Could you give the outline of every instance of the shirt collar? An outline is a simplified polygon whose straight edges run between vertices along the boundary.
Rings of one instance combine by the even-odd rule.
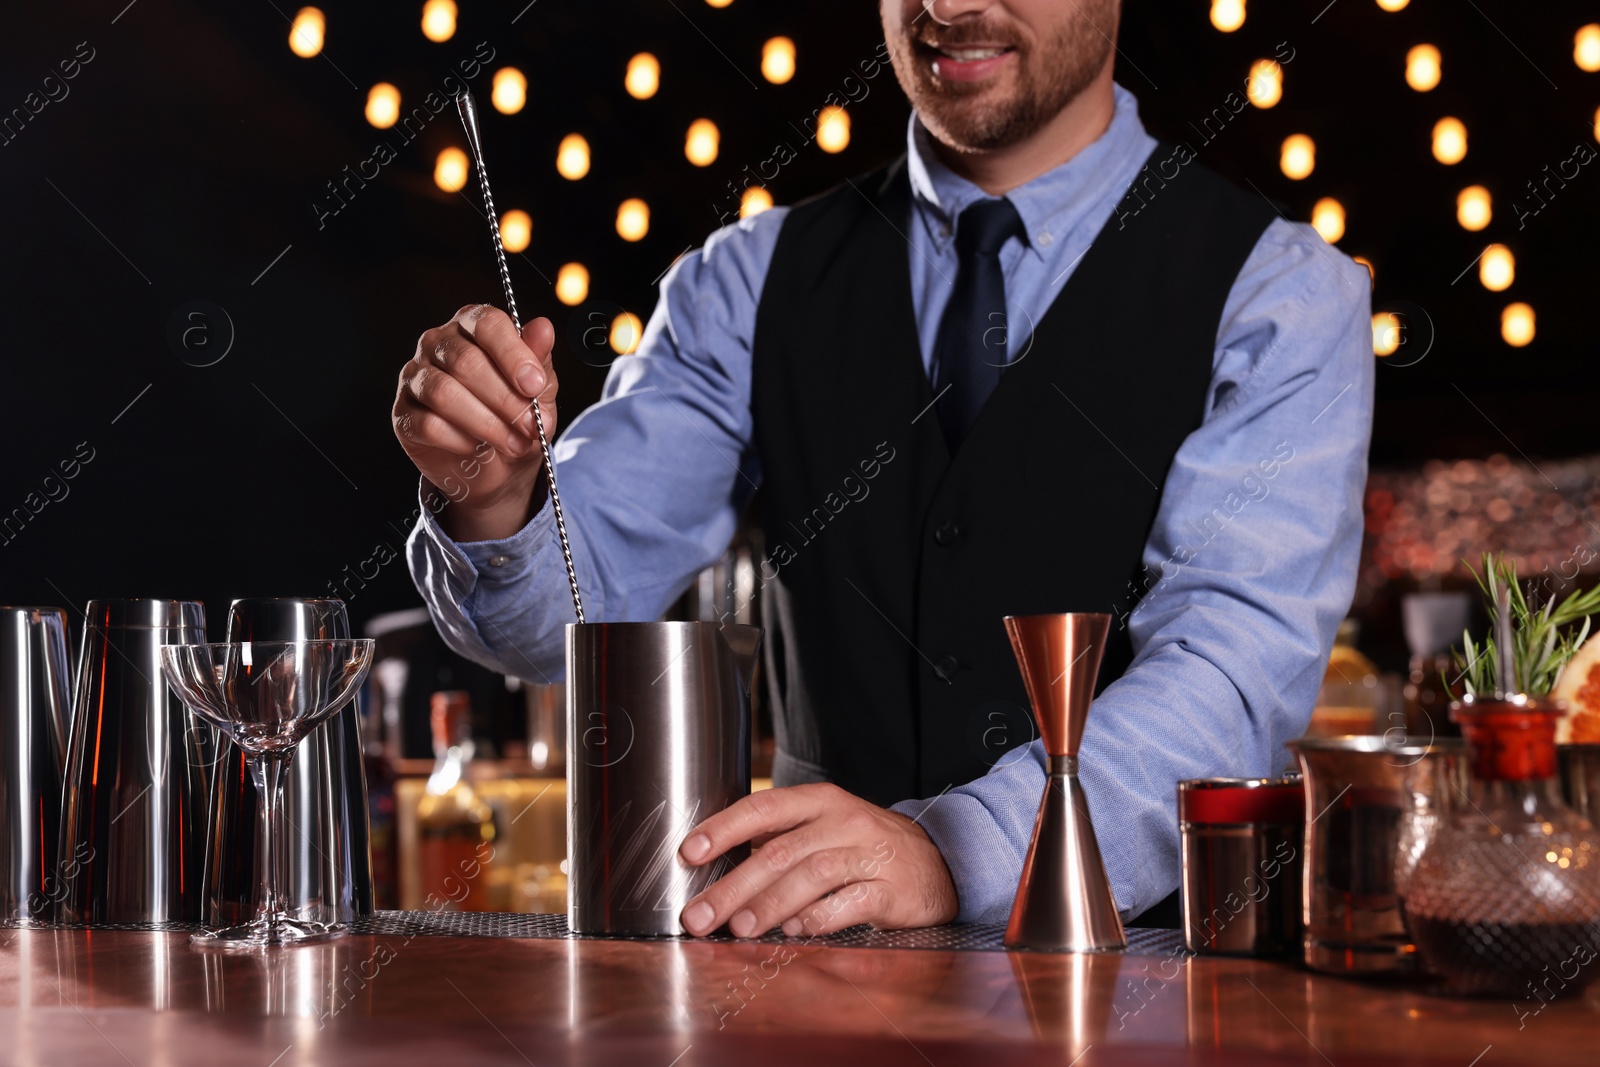
[[[1113,85],[1114,115],[1102,135],[1066,162],[1007,193],[1023,221],[1027,235],[1026,246],[1042,257],[1051,244],[1064,238],[1097,200],[1107,194],[1106,176],[1128,169],[1148,155],[1155,145],[1139,119],[1137,99],[1119,85]],[[928,237],[942,250],[953,237],[956,221],[967,206],[990,195],[948,168],[936,155],[930,134],[913,111],[908,128],[908,175],[914,196],[926,208],[922,213]]]

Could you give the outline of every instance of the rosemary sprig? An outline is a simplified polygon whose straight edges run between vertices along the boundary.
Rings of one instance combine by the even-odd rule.
[[[1540,695],[1550,693],[1559,679],[1561,672],[1590,632],[1590,616],[1600,612],[1600,587],[1571,594],[1558,604],[1552,597],[1539,610],[1531,607],[1517,578],[1516,565],[1500,555],[1482,554],[1482,572],[1474,572],[1492,620],[1498,619],[1498,596],[1502,586],[1508,591],[1512,625],[1514,677],[1509,686],[1502,686],[1498,667],[1498,654],[1493,636],[1476,643],[1468,630],[1463,633],[1463,649],[1452,653],[1466,692],[1475,695],[1506,691]]]

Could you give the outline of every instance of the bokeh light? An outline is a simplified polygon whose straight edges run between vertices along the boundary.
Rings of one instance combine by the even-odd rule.
[[[1315,143],[1309,136],[1302,134],[1294,134],[1284,140],[1281,147],[1280,166],[1283,173],[1292,180],[1300,180],[1310,175],[1315,167]]]
[[[1372,341],[1374,354],[1379,357],[1386,357],[1397,351],[1403,339],[1401,318],[1392,312],[1378,312],[1371,316]]]
[[[766,188],[759,186],[751,186],[745,190],[741,197],[740,208],[740,218],[746,218],[758,214],[773,207],[774,203],[772,196]]]
[[[503,214],[500,224],[501,241],[505,251],[509,253],[520,253],[527,249],[531,241],[531,217],[523,210],[513,209]]]
[[[587,299],[590,281],[589,271],[581,263],[569,262],[559,268],[555,285],[555,291],[558,301],[569,306],[575,306]]]
[[[632,97],[643,100],[652,97],[659,88],[660,65],[656,57],[651,53],[645,52],[634,55],[629,61],[625,76],[625,89]]]
[[[1338,200],[1331,198],[1321,198],[1313,205],[1311,223],[1324,240],[1331,244],[1337,243],[1343,236],[1345,231],[1345,210]]]
[[[1453,117],[1446,117],[1438,121],[1433,128],[1432,148],[1433,154],[1439,162],[1449,165],[1453,165],[1463,159],[1467,151],[1467,132],[1463,122]]]
[[[1587,72],[1600,72],[1600,24],[1591,24],[1583,26],[1576,32],[1574,44],[1574,61],[1579,68]]]
[[[325,29],[325,14],[318,8],[309,6],[300,9],[292,21],[288,40],[292,52],[303,58],[313,58],[320,53],[324,45]]]
[[[424,36],[431,41],[438,43],[448,41],[456,32],[457,6],[453,0],[427,0],[423,7],[421,25]]]
[[[1509,344],[1515,347],[1523,347],[1531,342],[1535,335],[1535,315],[1530,305],[1518,301],[1506,307],[1502,313],[1501,330],[1503,339]]]
[[[794,77],[796,66],[796,54],[794,42],[789,37],[777,36],[766,41],[763,47],[761,69],[764,78],[774,84],[785,84]]]
[[[1365,256],[1357,255],[1352,257],[1353,261],[1365,268],[1369,274],[1369,279],[1375,286],[1375,266],[1371,260]]]
[[[437,186],[445,192],[458,192],[465,186],[468,178],[469,161],[465,152],[455,147],[447,147],[438,154],[434,171],[434,179]]]
[[[522,110],[526,102],[527,79],[519,69],[512,67],[505,67],[495,72],[492,83],[491,98],[494,107],[503,114],[516,114]]]
[[[1271,59],[1259,59],[1252,64],[1247,81],[1247,95],[1251,103],[1258,108],[1265,109],[1271,108],[1282,99],[1282,69],[1280,64]]]
[[[556,166],[559,174],[566,179],[576,181],[586,176],[590,168],[590,151],[588,143],[581,135],[574,133],[563,138],[559,145]]]
[[[1246,16],[1245,9],[1245,0],[1212,0],[1210,11],[1210,19],[1213,26],[1223,32],[1233,32],[1243,25]]]
[[[1438,48],[1430,44],[1418,44],[1407,52],[1405,76],[1407,84],[1413,89],[1420,92],[1430,91],[1438,85],[1441,79],[1441,55]]]
[[[1503,291],[1511,285],[1515,278],[1515,262],[1513,254],[1505,245],[1496,243],[1488,246],[1479,261],[1479,274],[1481,283],[1491,291]]]
[[[649,227],[649,210],[647,205],[642,199],[632,198],[626,200],[619,206],[616,221],[616,232],[626,241],[635,242],[641,240],[647,235]]]
[[[1457,220],[1462,227],[1469,231],[1478,231],[1484,229],[1492,219],[1492,202],[1488,190],[1479,184],[1462,189],[1457,198]]]
[[[822,109],[818,117],[816,131],[816,142],[823,151],[832,154],[840,153],[848,146],[850,138],[850,119],[848,114],[842,107],[830,106]]]
[[[687,159],[696,166],[703,167],[708,166],[717,159],[720,139],[720,133],[716,125],[708,119],[701,118],[694,121],[690,126],[686,136],[684,152]]]
[[[378,83],[369,90],[365,111],[365,117],[370,124],[379,129],[386,129],[394,125],[399,116],[401,97],[397,87],[388,83]]]
[[[620,355],[628,355],[637,351],[642,335],[643,325],[638,316],[631,312],[624,311],[611,321],[608,340],[613,351]]]
[[[1408,4],[1410,0],[1376,0],[1378,6],[1383,10],[1387,12],[1397,12],[1405,8]]]

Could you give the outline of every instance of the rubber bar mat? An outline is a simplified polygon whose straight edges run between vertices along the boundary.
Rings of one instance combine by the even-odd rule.
[[[351,923],[352,934],[402,937],[425,936],[551,939],[609,939],[591,935],[571,934],[564,914],[403,911],[380,911]],[[948,950],[961,951],[1003,951],[1004,924],[954,924],[940,927],[887,931],[860,925],[809,941],[834,947]],[[1132,928],[1127,930],[1128,954],[1165,956],[1184,951],[1180,930]],[[96,924],[90,929],[104,930],[184,932],[198,930],[198,924],[170,922],[141,924]],[[699,940],[723,942],[738,940],[726,935],[714,935]],[[774,942],[786,940],[776,931],[758,940]],[[32,924],[40,929],[70,929],[86,927]],[[696,940],[685,938],[638,938],[633,940]],[[15,923],[0,923],[6,926],[21,926]]]

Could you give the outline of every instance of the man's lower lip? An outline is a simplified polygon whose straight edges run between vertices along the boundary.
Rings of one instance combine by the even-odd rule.
[[[936,77],[950,81],[970,82],[983,80],[992,76],[1015,54],[1008,50],[994,57],[968,61],[959,61],[941,53],[935,53],[932,60],[932,70]]]

